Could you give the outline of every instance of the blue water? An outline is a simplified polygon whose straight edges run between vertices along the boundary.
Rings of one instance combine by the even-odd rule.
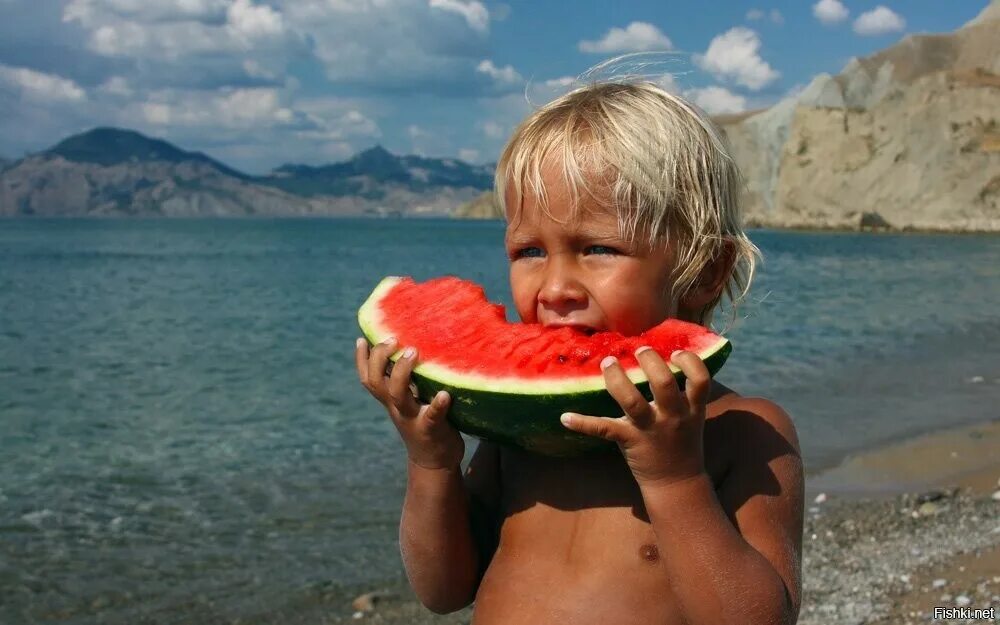
[[[484,284],[490,297],[510,305],[501,223],[439,220],[201,220],[149,221],[0,220],[0,623],[214,622],[289,613],[320,601],[329,587],[384,579],[400,572],[396,533],[403,486],[403,450],[387,417],[357,383],[352,362],[356,309],[380,278],[392,274],[426,278],[451,273]],[[756,231],[751,235],[767,257],[751,297],[729,335],[736,349],[719,378],[742,393],[772,397],[793,414],[809,468],[815,469],[848,452],[914,433],[1000,417],[1000,236],[810,234]]]

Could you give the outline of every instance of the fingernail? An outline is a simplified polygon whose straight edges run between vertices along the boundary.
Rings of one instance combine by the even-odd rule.
[[[397,338],[393,337],[388,337],[382,341],[382,344],[387,346],[390,345],[395,344]]]
[[[402,353],[402,357],[408,359],[414,356],[416,352],[415,348],[411,346],[404,349]]]
[[[560,416],[560,420],[562,424],[568,426],[571,422],[573,417],[571,413],[564,413]]]
[[[447,399],[448,396],[446,391],[442,390],[437,393],[434,398],[434,401],[439,405],[443,404]]]
[[[672,352],[671,356],[671,360],[674,360],[678,355],[683,353],[683,350],[676,350]]]
[[[601,361],[600,366],[602,370],[606,369],[616,362],[618,361],[614,356],[608,356]]]
[[[652,348],[648,346],[642,346],[637,349],[636,349],[634,353],[637,358],[642,352],[649,350],[653,349]]]
[[[356,348],[360,348],[366,343],[366,339],[362,338],[358,338],[356,341]]]

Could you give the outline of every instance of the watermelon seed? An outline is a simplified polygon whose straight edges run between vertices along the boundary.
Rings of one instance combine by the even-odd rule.
[[[566,363],[568,360],[567,356],[561,354],[557,356],[557,359],[559,363]]]

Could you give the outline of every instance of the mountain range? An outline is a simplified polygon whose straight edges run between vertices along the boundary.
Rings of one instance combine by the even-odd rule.
[[[747,223],[761,227],[969,231],[1000,231],[1000,0],[992,0],[979,16],[953,33],[909,35],[893,46],[868,57],[852,59],[838,75],[820,74],[804,89],[763,110],[715,117],[745,178],[744,203]],[[0,160],[0,215],[147,216],[342,215],[438,215],[499,217],[491,191],[493,165],[476,166],[457,160],[394,155],[377,145],[344,162],[321,166],[286,164],[263,176],[247,175],[209,157],[130,130],[100,127],[68,138],[48,150],[13,161]]]
[[[493,167],[472,165],[458,160],[394,155],[377,145],[344,162],[317,167],[295,164],[283,165],[266,176],[252,176],[236,170],[200,152],[189,152],[165,141],[125,129],[97,128],[68,138],[45,151],[11,162],[0,162],[0,215],[145,216],[173,216],[450,214],[454,208],[492,186]]]

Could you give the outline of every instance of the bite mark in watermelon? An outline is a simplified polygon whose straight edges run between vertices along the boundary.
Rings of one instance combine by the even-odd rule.
[[[697,353],[713,376],[721,367],[731,351],[730,341],[697,324],[669,319],[638,336],[625,336],[608,330],[590,335],[571,327],[545,328],[540,324],[507,323],[504,306],[489,302],[481,286],[452,276],[416,283],[411,278],[387,277],[378,285],[358,312],[360,328],[372,345],[394,336],[400,349],[390,357],[395,363],[406,346],[418,348],[418,363],[411,376],[422,401],[427,402],[442,388],[452,396],[448,417],[458,430],[471,435],[548,455],[571,456],[609,445],[606,441],[567,430],[558,419],[563,412],[619,417],[623,410],[607,391],[599,363],[608,355],[616,356],[627,374],[647,399],[653,400],[648,381],[633,352],[646,344],[662,356],[681,385],[684,374],[668,360],[675,349]]]

